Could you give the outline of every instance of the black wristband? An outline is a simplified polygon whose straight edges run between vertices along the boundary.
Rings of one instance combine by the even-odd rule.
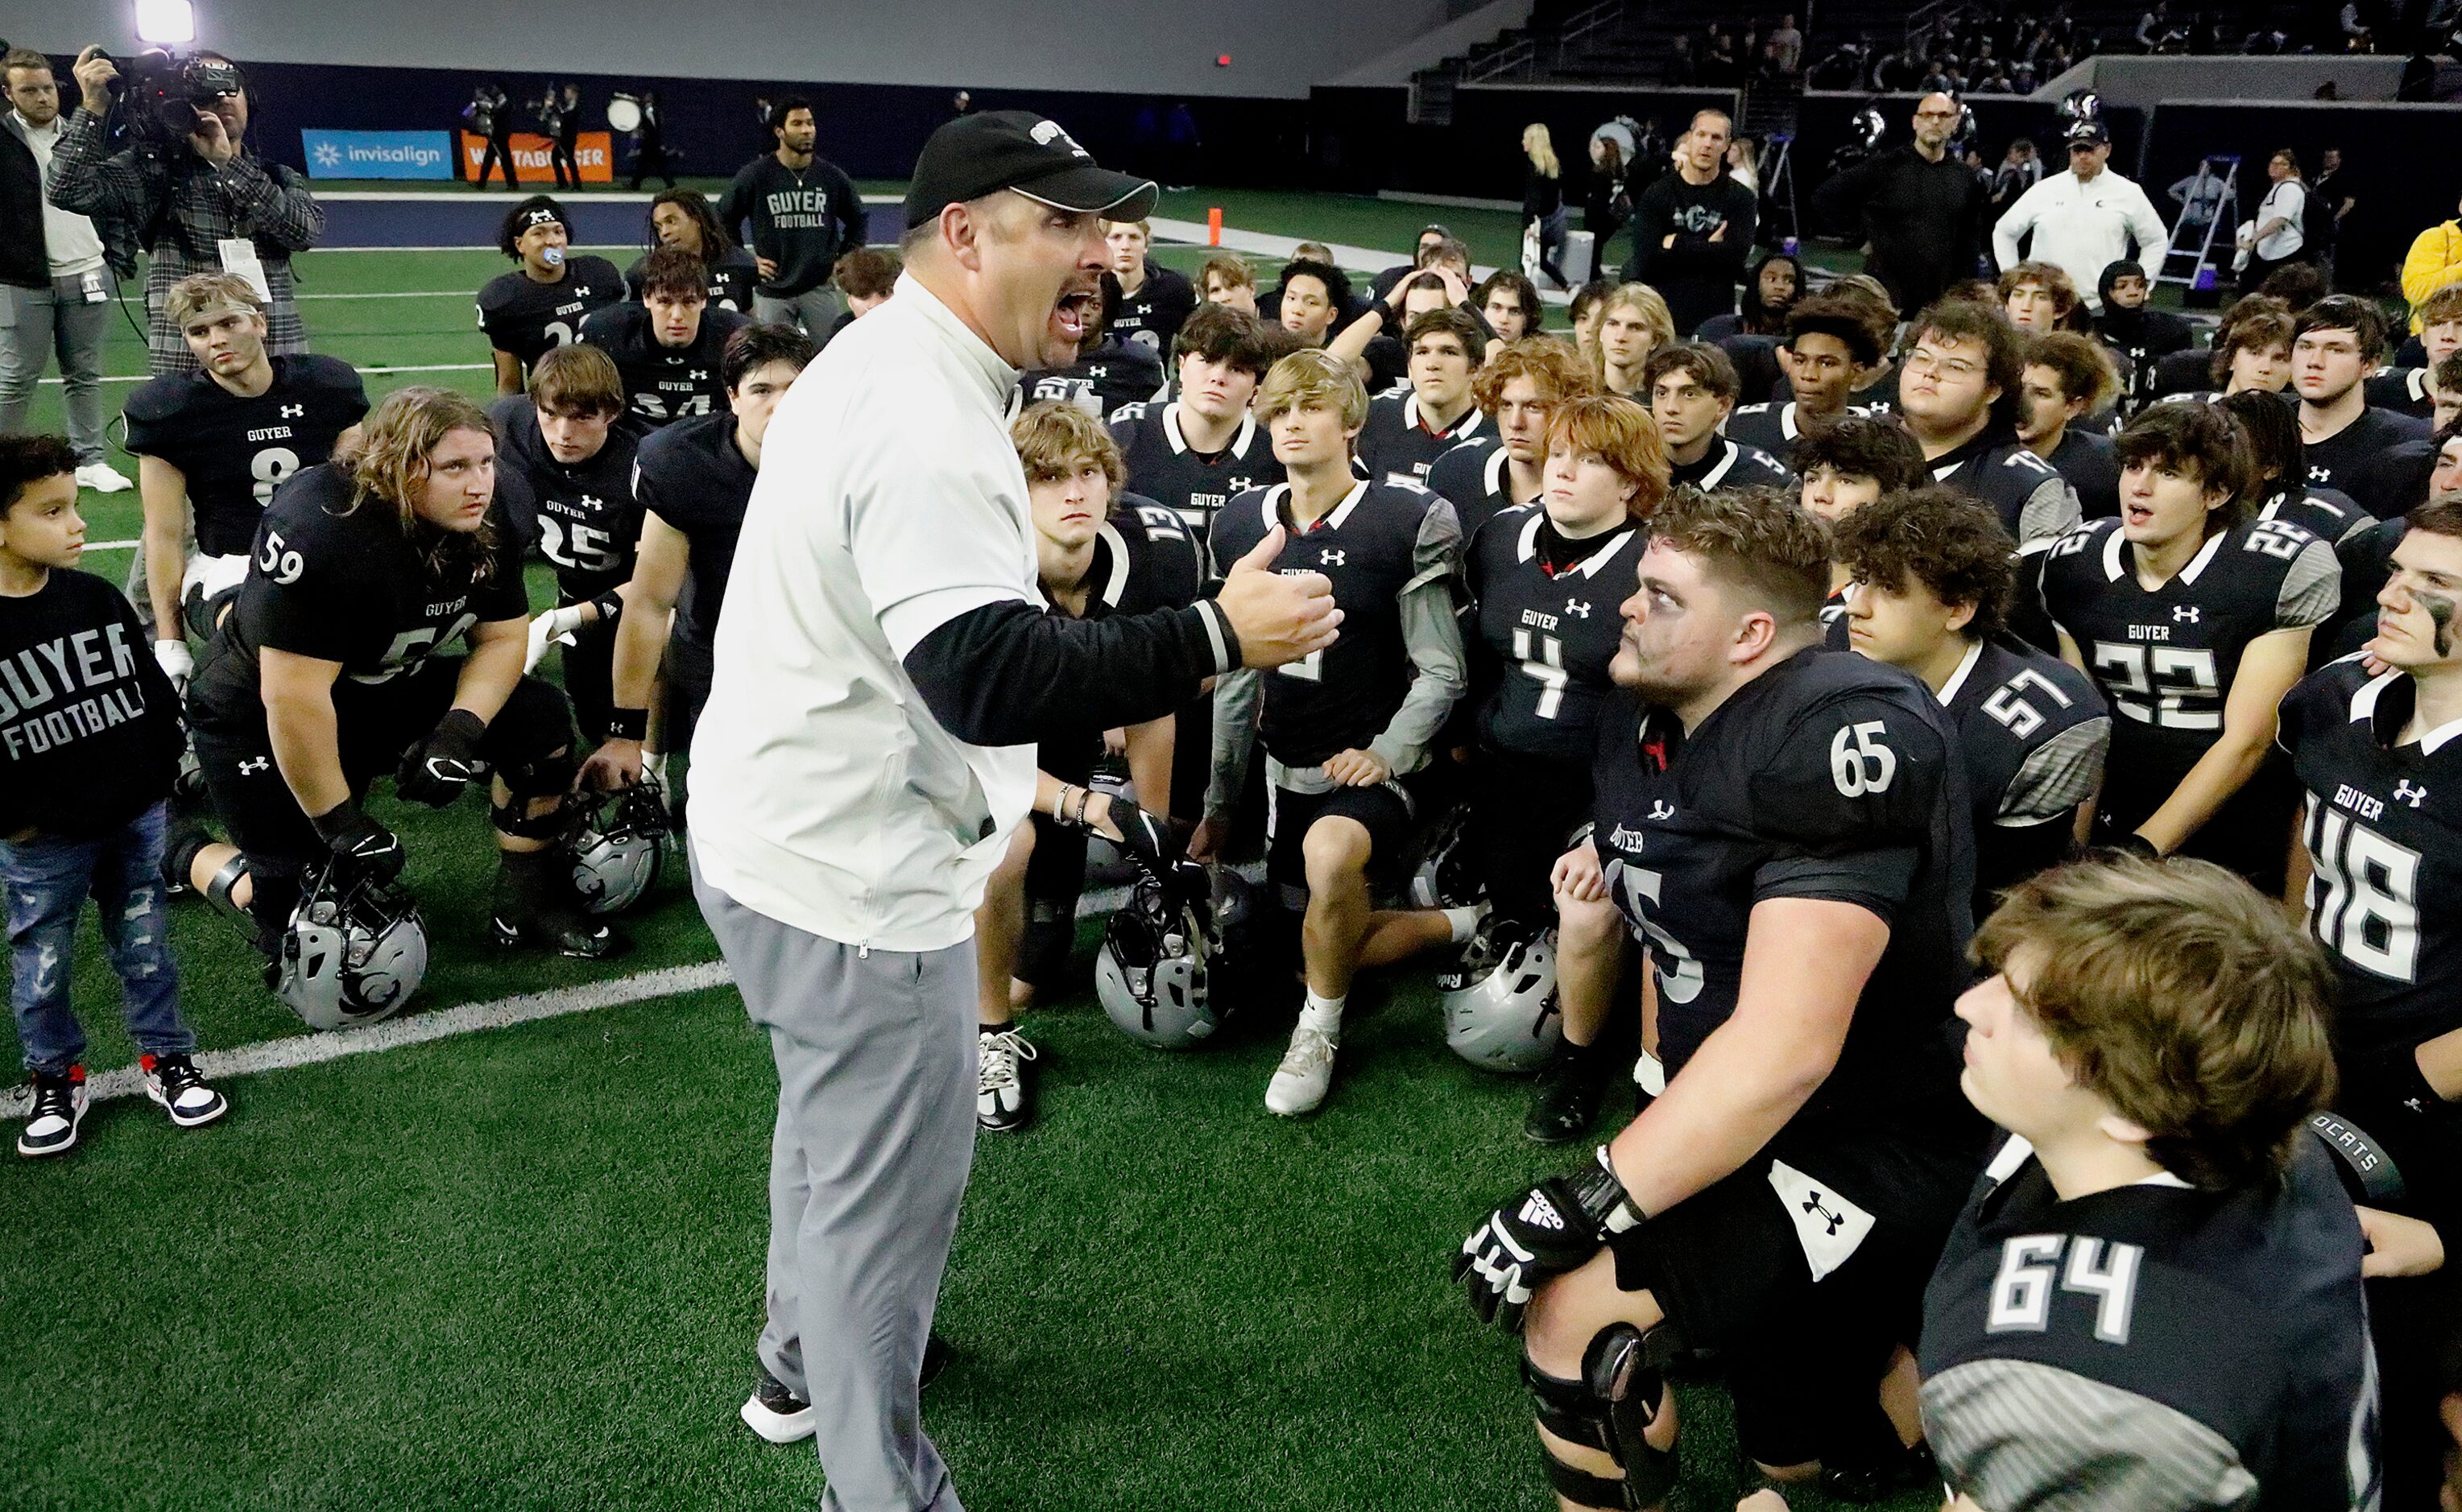
[[[640,741],[646,738],[648,712],[645,708],[614,707],[607,713],[606,725],[608,738]]]
[[[1584,1212],[1601,1237],[1636,1226],[1644,1218],[1614,1172],[1608,1146],[1600,1145],[1596,1152],[1596,1168],[1570,1180]]]
[[[623,602],[620,591],[612,589],[588,602],[595,608],[600,624],[612,626],[619,621],[623,611]]]

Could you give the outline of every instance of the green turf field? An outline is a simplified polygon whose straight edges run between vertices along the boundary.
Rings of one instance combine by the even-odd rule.
[[[0,1312],[16,1352],[0,1408],[0,1509],[810,1507],[821,1480],[810,1446],[768,1447],[737,1423],[760,1315],[772,1069],[730,990],[702,990],[222,1083],[235,1109],[220,1126],[179,1134],[140,1099],[99,1103],[75,1156],[40,1165],[0,1151]],[[1444,1050],[1424,969],[1361,990],[1332,1098],[1313,1121],[1275,1120],[1260,1101],[1289,1020],[1265,1010],[1202,1055],[1159,1056],[1114,1034],[1084,987],[1027,1020],[1046,1055],[1044,1118],[1026,1133],[983,1140],[940,1322],[959,1355],[925,1405],[969,1505],[983,1509],[1498,1509],[1545,1506],[1507,1340],[1478,1329],[1444,1274],[1449,1254],[1490,1202],[1579,1160],[1521,1139],[1524,1087],[1477,1074]],[[374,810],[403,833],[436,957],[418,1006],[427,1012],[715,957],[678,866],[633,919],[631,956],[596,965],[495,954],[483,939],[492,861],[477,799],[437,816],[378,795]],[[313,346],[365,368],[468,365],[465,371],[370,375],[372,395],[415,379],[488,390],[469,294],[503,260],[479,252],[322,252],[301,259]],[[186,899],[173,912],[189,1015],[209,1052],[307,1033],[262,988],[239,927]],[[1399,249],[1432,211],[1370,199],[1205,192],[1167,198],[1164,214],[1198,219],[1219,202],[1235,227]],[[1732,1506],[1736,1454],[1722,1397],[1688,1387],[1681,1512]],[[88,928],[75,993],[97,1072],[134,1059]],[[137,536],[135,494],[85,498],[93,542]],[[1504,251],[1511,216],[1446,210],[1483,260]],[[121,326],[109,372],[141,373],[142,342]],[[94,549],[87,567],[118,578],[128,553]],[[35,418],[57,424],[56,387]]]

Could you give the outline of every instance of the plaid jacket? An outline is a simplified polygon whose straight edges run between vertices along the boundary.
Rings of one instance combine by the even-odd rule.
[[[92,217],[109,240],[134,232],[149,245],[146,295],[151,372],[158,374],[198,370],[180,331],[162,314],[169,287],[189,273],[221,270],[215,245],[223,239],[245,236],[254,241],[272,298],[268,313],[270,352],[286,355],[307,351],[290,254],[312,248],[323,229],[323,215],[301,175],[284,166],[262,164],[245,152],[218,170],[192,155],[174,162],[144,157],[132,150],[108,155],[103,120],[80,107],[70,117],[55,148],[51,198],[60,208]]]

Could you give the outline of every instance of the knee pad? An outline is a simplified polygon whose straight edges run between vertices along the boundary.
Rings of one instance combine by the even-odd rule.
[[[248,858],[243,853],[234,856],[221,866],[206,883],[204,895],[208,902],[235,914],[248,913],[232,901],[232,893],[239,881],[251,875]]]
[[[1550,1483],[1558,1493],[1581,1505],[1645,1509],[1661,1501],[1676,1480],[1676,1453],[1650,1445],[1643,1432],[1655,1418],[1665,1385],[1665,1367],[1682,1349],[1674,1329],[1663,1323],[1648,1331],[1621,1322],[1599,1331],[1586,1350],[1581,1377],[1569,1380],[1542,1372],[1524,1356],[1521,1370],[1539,1422],[1557,1437],[1606,1453],[1626,1470],[1622,1480],[1595,1476],[1543,1454]]]

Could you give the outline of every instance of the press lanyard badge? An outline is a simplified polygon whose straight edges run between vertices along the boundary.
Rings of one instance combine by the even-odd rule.
[[[273,297],[262,264],[252,241],[243,238],[220,239],[216,245],[219,258],[224,270],[248,282],[260,299],[270,304]]]

